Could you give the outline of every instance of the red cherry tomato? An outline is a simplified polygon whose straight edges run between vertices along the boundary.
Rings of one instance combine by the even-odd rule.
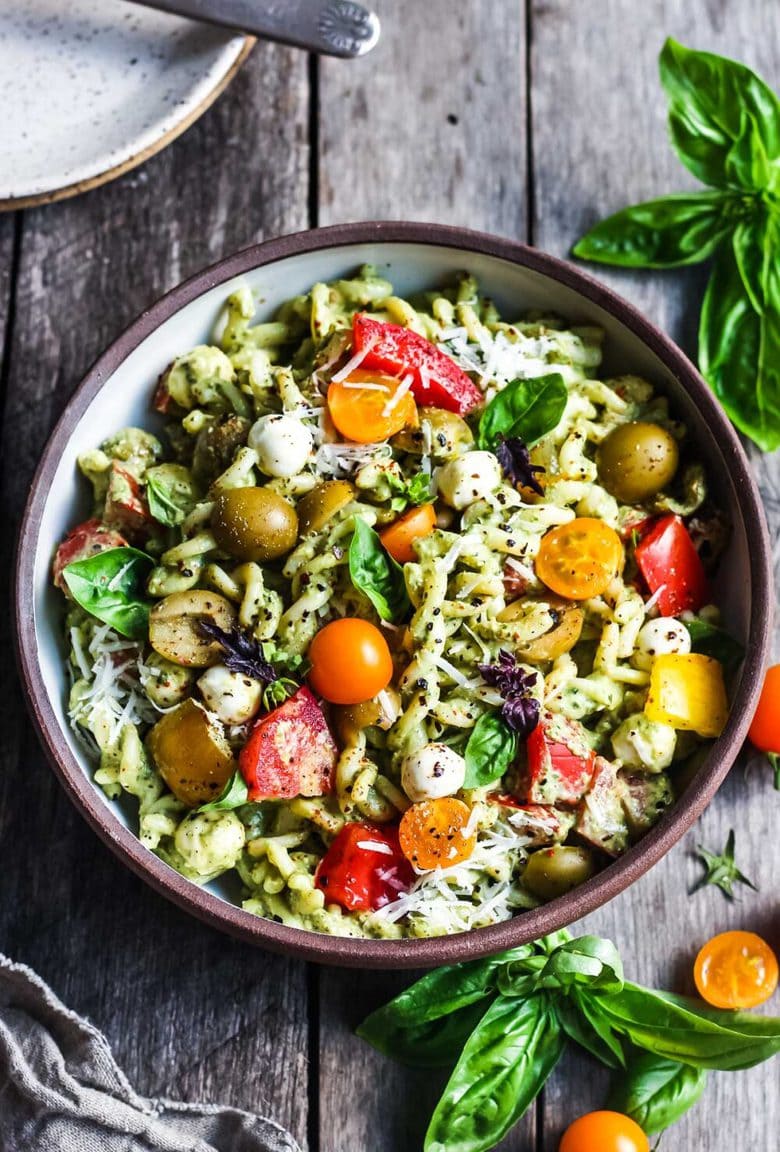
[[[585,1115],[576,1120],[566,1131],[559,1146],[559,1152],[649,1152],[650,1145],[647,1137],[640,1127],[630,1118],[622,1114],[609,1111],[597,1111]]]
[[[345,705],[361,703],[373,698],[389,684],[393,674],[393,663],[387,643],[381,631],[369,622],[355,618],[342,618],[329,623],[315,635],[307,654],[311,665],[308,678],[310,684],[319,695],[332,703]]]
[[[751,724],[748,735],[751,742],[757,749],[769,753],[780,754],[780,663],[767,669],[758,705]]]

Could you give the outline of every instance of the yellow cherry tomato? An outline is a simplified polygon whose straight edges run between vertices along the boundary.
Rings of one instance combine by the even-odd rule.
[[[344,381],[331,383],[328,388],[327,403],[331,419],[339,433],[347,439],[360,443],[371,443],[384,441],[408,426],[417,426],[417,410],[411,391],[402,392],[402,381],[394,377],[374,372],[356,370]]]
[[[308,676],[311,687],[328,702],[344,705],[358,704],[371,699],[388,686],[393,674],[392,658],[386,641],[381,631],[371,623],[357,618],[342,618],[329,623],[316,634],[308,650],[308,656],[311,666]]]
[[[702,947],[695,961],[694,976],[697,989],[702,998],[715,1007],[722,1009],[750,1009],[764,1003],[774,992],[778,984],[778,960],[769,945],[758,935],[743,931],[728,931],[712,938]]]
[[[623,545],[617,533],[607,524],[597,518],[581,517],[552,529],[543,536],[535,564],[537,576],[547,587],[564,598],[575,600],[588,599],[602,594],[622,568],[624,557]]]
[[[436,528],[436,512],[433,504],[423,504],[410,510],[388,527],[379,533],[380,539],[388,553],[400,564],[416,561],[416,556],[413,547],[414,541],[428,536]]]
[[[632,1119],[620,1113],[609,1111],[596,1111],[578,1118],[566,1131],[559,1146],[559,1152],[649,1152],[650,1145],[646,1134]]]
[[[399,828],[399,838],[401,849],[409,861],[419,870],[429,870],[449,867],[470,858],[476,843],[476,830],[467,835],[472,810],[463,802],[453,797],[445,797],[412,804],[402,817]]]

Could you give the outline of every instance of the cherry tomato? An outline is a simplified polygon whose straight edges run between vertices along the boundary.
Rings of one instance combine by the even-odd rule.
[[[438,867],[444,868],[460,863],[470,857],[476,844],[476,831],[467,834],[472,810],[464,803],[453,796],[413,803],[402,817],[399,829],[399,838],[402,851],[409,861],[419,870],[431,870]]]
[[[387,643],[381,631],[369,622],[354,618],[342,618],[329,623],[316,634],[309,648],[308,655],[311,667],[308,677],[310,684],[319,695],[330,702],[344,705],[361,703],[374,697],[388,685],[393,676],[393,663]]]
[[[384,441],[405,427],[417,425],[417,410],[411,391],[401,392],[402,382],[398,378],[366,370],[354,370],[346,380],[329,384],[327,396],[328,409],[333,423],[343,437],[359,443],[372,443]]]
[[[600,519],[583,517],[552,529],[543,536],[535,564],[537,576],[548,587],[559,595],[568,599],[585,599],[602,594],[621,569],[624,557],[623,546],[617,533]]]
[[[388,527],[379,533],[380,539],[390,555],[400,564],[416,561],[416,556],[413,547],[414,541],[428,536],[436,526],[436,512],[433,504],[424,504],[410,510]]]
[[[641,1128],[630,1118],[622,1114],[610,1111],[596,1111],[578,1118],[566,1131],[559,1146],[559,1152],[649,1152],[649,1140]]]
[[[694,976],[697,989],[704,1000],[715,1007],[723,1009],[750,1009],[762,1004],[774,993],[778,983],[778,961],[773,951],[762,938],[752,933],[741,931],[728,931],[714,937],[703,946],[695,961]]]
[[[756,748],[764,752],[780,754],[780,663],[767,669],[758,705],[748,733],[749,738]]]

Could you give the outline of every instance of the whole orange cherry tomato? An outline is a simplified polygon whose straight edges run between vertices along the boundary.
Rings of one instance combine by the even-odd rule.
[[[767,669],[757,708],[748,733],[749,740],[758,749],[766,753],[775,771],[775,786],[780,790],[780,663]]]
[[[346,439],[361,443],[372,443],[385,440],[405,427],[417,425],[417,409],[411,391],[402,392],[403,383],[399,379],[376,372],[354,370],[345,381],[331,383],[328,388],[327,401],[331,419],[336,428]]]
[[[620,1113],[609,1111],[596,1111],[578,1118],[566,1131],[559,1146],[559,1152],[649,1152],[650,1145],[646,1134],[632,1119]]]
[[[468,828],[472,810],[463,802],[453,797],[444,797],[412,804],[402,817],[399,828],[399,839],[402,852],[417,869],[424,870],[449,867],[467,859],[472,855],[476,842],[476,831],[470,832]]]
[[[543,537],[535,563],[537,577],[549,588],[566,599],[585,599],[602,594],[621,569],[624,558],[623,546],[619,536],[609,525],[596,518],[581,517],[552,529]]]
[[[371,623],[355,618],[342,618],[329,623],[316,634],[308,650],[308,656],[311,666],[308,676],[309,683],[320,696],[332,703],[345,705],[361,703],[373,698],[389,684],[393,674],[393,663],[387,643],[381,631]]]
[[[697,989],[704,1000],[715,1007],[723,1009],[749,1009],[764,1003],[774,992],[778,984],[778,961],[773,951],[762,938],[752,933],[741,931],[728,931],[712,938],[702,947],[695,961],[694,976]]]
[[[416,561],[416,555],[412,545],[415,540],[428,536],[436,527],[436,512],[433,504],[423,504],[408,511],[392,524],[379,533],[380,540],[390,555],[400,564]]]

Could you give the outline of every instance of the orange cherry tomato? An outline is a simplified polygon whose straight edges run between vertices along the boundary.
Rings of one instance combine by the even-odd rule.
[[[649,1152],[649,1140],[641,1128],[630,1118],[620,1113],[609,1111],[596,1111],[578,1118],[566,1131],[559,1146],[559,1152]]]
[[[449,867],[470,858],[476,843],[476,832],[467,835],[471,810],[465,803],[453,797],[445,797],[412,804],[402,817],[399,828],[399,838],[402,851],[409,861],[419,870],[429,870]]]
[[[774,992],[778,984],[778,961],[773,951],[761,937],[746,931],[728,931],[712,938],[702,947],[695,961],[694,976],[697,989],[702,998],[715,1007],[722,1009],[750,1009],[764,1003]]]
[[[342,618],[329,623],[316,634],[308,650],[308,656],[311,666],[308,676],[309,683],[315,691],[327,701],[344,705],[361,703],[373,698],[388,685],[393,675],[393,663],[387,643],[381,631],[371,623],[357,618]]]
[[[581,517],[552,529],[543,536],[535,564],[537,576],[549,588],[564,598],[576,600],[585,599],[602,594],[621,569],[625,556],[619,535],[609,526],[597,518]]]
[[[428,536],[436,526],[436,512],[433,504],[423,504],[408,511],[387,528],[379,533],[380,540],[390,555],[400,564],[416,561],[416,556],[413,546],[414,541]]]
[[[338,432],[347,439],[360,443],[371,443],[384,441],[405,427],[417,425],[417,409],[411,391],[401,392],[402,380],[381,373],[355,369],[345,381],[331,383],[328,389],[327,400],[330,417]]]
[[[780,663],[767,669],[758,705],[747,736],[757,749],[769,753],[780,754]]]

